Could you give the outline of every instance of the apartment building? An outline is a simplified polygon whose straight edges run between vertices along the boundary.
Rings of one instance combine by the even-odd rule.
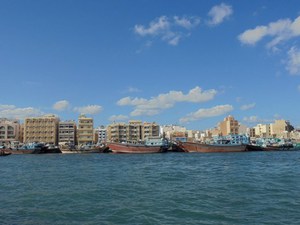
[[[80,115],[78,120],[77,135],[77,141],[79,146],[82,145],[89,144],[93,143],[93,118],[86,117],[84,114]]]
[[[68,120],[70,121],[60,121],[58,127],[58,139],[59,145],[63,145],[68,143],[71,144],[75,145],[76,143],[76,122],[72,120]]]
[[[44,115],[46,116],[37,117],[25,118],[24,127],[24,141],[25,143],[34,142],[41,142],[58,145],[58,128],[59,118],[54,115]]]
[[[275,120],[275,122],[271,124],[270,123],[271,129],[271,133],[273,137],[282,138],[289,138],[289,133],[293,130],[294,130],[293,126],[291,126],[290,122],[285,120]]]
[[[103,126],[98,127],[97,129],[98,143],[106,143],[107,139],[107,129],[106,127],[102,125]]]
[[[219,125],[219,129],[222,135],[224,136],[232,134],[239,134],[239,122],[236,120],[235,120],[233,116],[230,115],[223,120],[225,121],[220,122]]]
[[[146,140],[146,139],[154,137],[159,137],[160,135],[160,127],[156,123],[152,123],[144,122],[137,120],[130,120],[128,124],[122,123],[114,123],[108,126],[107,129],[107,140],[113,142],[130,142],[135,143]]]
[[[254,132],[256,137],[265,138],[270,138],[272,137],[271,132],[271,128],[270,124],[257,124],[254,128],[255,132]]]
[[[20,141],[20,130],[21,130],[19,121],[17,120],[12,120],[4,118],[0,118],[0,145],[6,145],[11,143],[14,141]]]

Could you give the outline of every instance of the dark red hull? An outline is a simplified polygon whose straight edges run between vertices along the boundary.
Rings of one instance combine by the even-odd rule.
[[[109,144],[108,145],[109,149],[114,153],[142,153],[140,154],[149,153],[159,153],[164,151],[162,147],[160,146],[149,146],[141,145],[129,144],[115,143],[111,143]]]
[[[182,142],[178,145],[186,152],[194,152],[209,153],[228,152],[242,152],[246,151],[246,145],[211,145],[198,143],[190,142]]]

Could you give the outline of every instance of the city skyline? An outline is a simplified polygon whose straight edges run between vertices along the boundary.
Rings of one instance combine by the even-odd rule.
[[[248,2],[226,1],[173,1],[169,4],[165,1],[132,1],[129,6],[126,2],[116,1],[42,1],[1,1],[0,6],[0,69],[2,88],[2,94],[0,104],[0,117],[14,118],[22,120],[26,117],[53,114],[57,115],[63,120],[78,120],[79,114],[83,113],[94,119],[95,127],[112,123],[133,120],[182,125],[189,129],[202,130],[212,128],[227,115],[232,115],[242,123],[249,126],[261,123],[271,123],[276,119],[287,119],[296,127],[300,127],[300,117],[296,110],[300,95],[300,8],[296,1],[254,1]]]

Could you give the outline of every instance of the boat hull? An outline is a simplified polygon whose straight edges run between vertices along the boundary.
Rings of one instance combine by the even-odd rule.
[[[246,145],[213,145],[205,144],[190,142],[183,142],[178,145],[186,152],[193,152],[210,153],[229,152],[242,152],[246,151]]]
[[[101,148],[89,149],[84,150],[82,149],[61,149],[62,153],[65,154],[81,154],[98,153],[107,153],[108,151],[108,147],[99,147]]]
[[[6,156],[11,155],[11,152],[8,152],[4,150],[1,150],[0,152],[0,156]]]
[[[111,143],[109,144],[108,145],[109,149],[114,153],[135,153],[139,154],[152,153],[157,153],[164,152],[164,149],[160,146],[153,146],[137,145],[129,144],[115,143]]]

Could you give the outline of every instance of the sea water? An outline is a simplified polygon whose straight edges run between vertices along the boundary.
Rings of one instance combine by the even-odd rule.
[[[300,152],[248,152],[244,153],[178,153],[156,154],[58,154],[28,155],[12,155],[0,158],[0,224],[129,224],[228,224],[300,224]]]

